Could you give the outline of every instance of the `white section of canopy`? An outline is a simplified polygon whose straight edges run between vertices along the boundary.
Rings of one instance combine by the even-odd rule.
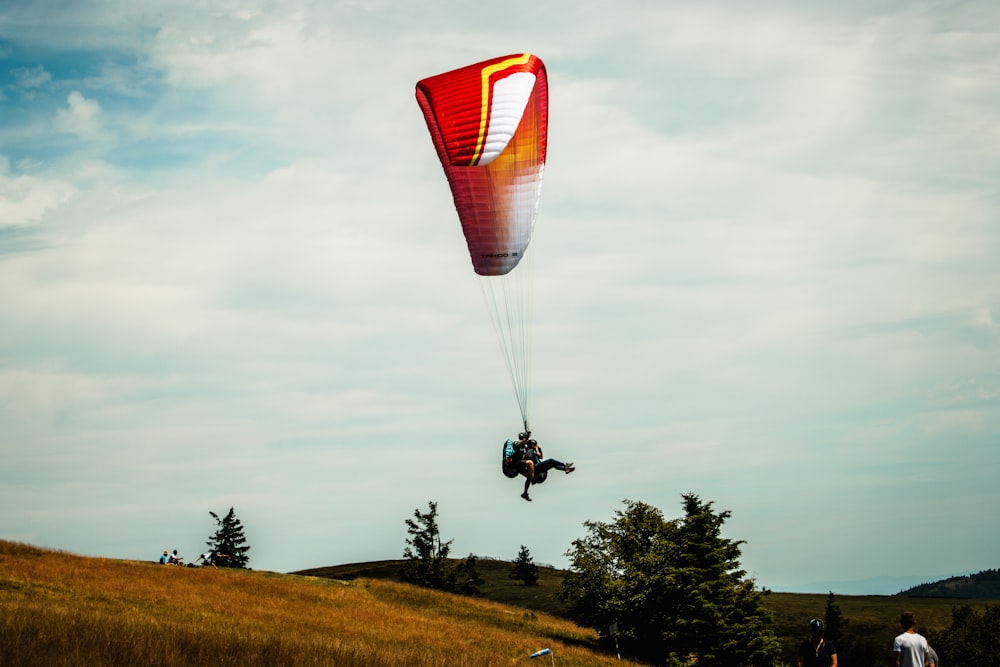
[[[487,165],[500,155],[510,141],[517,129],[522,117],[529,98],[535,86],[536,76],[529,72],[516,72],[494,83],[490,120],[485,139],[482,155],[478,164],[482,166]]]

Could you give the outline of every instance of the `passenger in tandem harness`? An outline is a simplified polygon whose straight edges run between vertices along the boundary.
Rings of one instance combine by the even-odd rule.
[[[514,478],[519,475],[524,475],[526,479],[521,497],[527,501],[532,501],[527,491],[532,484],[542,484],[546,480],[548,470],[553,468],[563,471],[568,474],[576,470],[572,462],[564,463],[558,460],[550,458],[543,458],[542,451],[536,440],[530,438],[531,432],[526,431],[519,434],[517,442],[509,438],[503,445],[502,469],[503,474],[509,478]]]

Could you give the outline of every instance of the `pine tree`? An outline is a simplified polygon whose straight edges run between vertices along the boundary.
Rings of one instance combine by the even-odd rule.
[[[442,542],[437,522],[437,503],[431,500],[428,513],[421,513],[418,509],[414,510],[414,518],[405,520],[409,537],[402,556],[406,559],[401,569],[400,576],[402,581],[432,588],[442,588],[446,580],[445,574],[450,547],[452,541]]]
[[[848,620],[843,617],[840,607],[836,603],[834,593],[830,591],[827,599],[824,617],[825,619],[825,638],[834,643],[834,646],[839,648],[841,642],[845,637]]]
[[[217,530],[206,543],[215,554],[214,562],[217,566],[246,569],[249,558],[247,554],[250,548],[246,543],[243,527],[236,515],[232,506],[227,515],[221,519],[213,512],[209,512],[217,524]]]
[[[521,545],[519,554],[514,562],[512,570],[508,578],[520,580],[527,586],[538,586],[539,571],[533,560],[527,547]]]
[[[610,627],[617,627],[622,653],[659,664],[676,665],[691,664],[692,659],[703,667],[760,667],[780,664],[781,645],[768,626],[770,615],[762,601],[768,591],[759,591],[739,565],[741,542],[721,537],[721,528],[730,512],[716,512],[694,494],[685,494],[684,501],[685,517],[667,522],[658,509],[640,502],[626,501],[626,509],[611,523],[585,522],[590,536],[575,541],[570,551],[571,567],[563,582],[561,597],[570,603],[572,615],[580,624],[596,629],[610,646]]]
[[[448,558],[452,541],[442,542],[437,521],[437,502],[430,501],[428,513],[421,513],[418,509],[414,511],[414,518],[405,520],[409,537],[403,554],[405,561],[400,569],[400,579],[405,582],[436,589],[472,595],[478,593],[478,587],[482,582],[476,567],[477,559],[472,553],[463,561],[453,565]]]

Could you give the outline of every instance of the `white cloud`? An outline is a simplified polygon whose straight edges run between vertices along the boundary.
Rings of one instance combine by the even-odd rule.
[[[73,91],[67,96],[67,107],[57,109],[54,124],[57,131],[76,135],[83,139],[92,140],[100,138],[103,133],[103,118],[100,104],[96,101],[85,98],[79,91]]]
[[[0,155],[0,230],[5,226],[24,225],[41,220],[46,213],[68,201],[76,193],[76,188],[68,182],[24,175],[11,175],[9,169],[9,160]]]
[[[14,76],[18,87],[26,89],[37,88],[52,82],[51,74],[41,65],[28,68],[17,68],[10,71]]]

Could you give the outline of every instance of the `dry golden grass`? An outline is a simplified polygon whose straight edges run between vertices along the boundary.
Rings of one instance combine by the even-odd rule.
[[[596,634],[563,619],[510,606],[441,593],[387,581],[360,579],[350,582],[302,576],[206,568],[182,568],[151,563],[82,557],[0,540],[0,665],[219,665],[474,666],[522,664],[533,651],[550,646],[559,665],[635,664],[595,651]]]

